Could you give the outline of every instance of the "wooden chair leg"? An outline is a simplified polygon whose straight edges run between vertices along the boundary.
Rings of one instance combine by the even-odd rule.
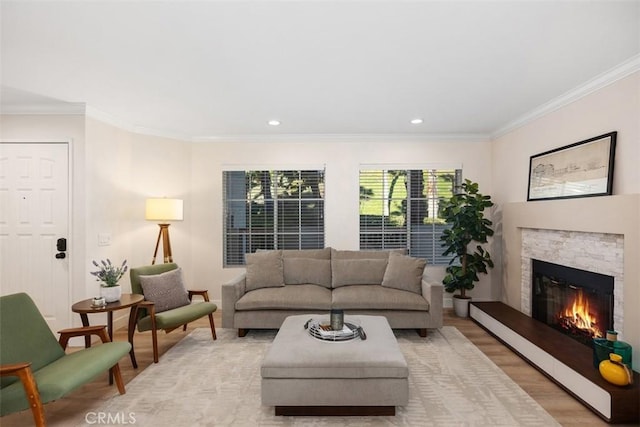
[[[240,328],[238,330],[238,337],[245,337],[248,331],[248,329]]]
[[[36,384],[30,370],[28,372],[28,379],[21,378],[29,401],[33,416],[35,425],[39,427],[46,425],[44,410]]]
[[[128,340],[131,345],[130,356],[131,361],[134,368],[138,368],[137,361],[135,356],[134,343],[134,334],[136,326],[138,306],[137,305],[131,308],[130,313],[128,325]]]
[[[158,354],[157,331],[157,327],[155,315],[155,306],[152,302],[151,304],[146,304],[145,307],[147,308],[151,321],[152,342],[153,346],[153,351],[154,363],[158,363],[159,358]]]
[[[30,369],[20,370],[18,374],[23,384],[32,412],[35,424],[38,427],[46,425],[45,415],[36,382]]]
[[[209,314],[208,317],[209,317],[209,321],[212,333],[213,340],[217,340],[214,321],[213,316],[213,314]]]
[[[154,329],[152,329],[152,335],[153,353],[154,363],[158,363],[159,359],[158,352],[157,333],[157,331],[154,327]]]
[[[122,395],[126,393],[124,383],[121,374],[121,373],[118,362],[110,369],[112,369],[113,377],[114,379],[119,392]]]
[[[42,403],[34,376],[30,367],[30,363],[18,363],[20,364],[6,365],[2,366],[1,373],[2,376],[17,376],[20,380],[22,384],[31,409],[34,420],[35,426],[40,427],[46,426],[46,423],[44,411]]]
[[[421,328],[416,330],[420,337],[427,337],[427,329],[425,328]]]

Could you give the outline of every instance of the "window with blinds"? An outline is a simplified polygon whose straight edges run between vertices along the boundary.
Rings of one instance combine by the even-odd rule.
[[[324,170],[277,170],[243,171],[223,171],[224,247],[224,266],[241,266],[245,264],[244,255],[260,249],[316,249],[324,247]]]
[[[451,258],[442,256],[443,249],[440,238],[444,229],[448,227],[441,214],[442,201],[452,197],[455,188],[461,184],[462,173],[460,169],[443,170],[431,169],[393,170],[368,168],[359,172],[360,200],[359,210],[360,222],[360,249],[383,249],[406,248],[411,256],[423,258],[431,265],[448,264]]]

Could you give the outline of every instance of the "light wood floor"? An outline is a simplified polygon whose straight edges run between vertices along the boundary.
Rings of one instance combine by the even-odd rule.
[[[455,317],[450,310],[445,309],[444,321],[445,325],[454,326],[459,330],[548,412],[563,426],[607,426],[605,422],[498,341],[471,320]],[[105,400],[117,392],[116,386],[108,386],[107,374],[60,400],[44,405],[49,426],[64,425],[67,414],[86,414],[94,408],[96,400]],[[150,333],[136,333],[134,341],[139,369],[133,369],[127,357],[120,364],[125,383],[129,382],[139,373],[152,364],[152,350]],[[160,363],[162,363],[162,355],[192,330],[198,327],[208,328],[208,323],[206,319],[190,324],[185,334],[181,329],[167,334],[159,332],[159,341]],[[0,422],[3,427],[32,425],[31,411],[25,411],[3,417]],[[115,334],[114,340],[126,340],[126,330],[118,330]],[[215,315],[216,326],[221,324],[220,312]]]

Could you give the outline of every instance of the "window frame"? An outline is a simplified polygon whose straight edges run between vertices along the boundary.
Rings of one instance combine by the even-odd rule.
[[[325,191],[326,171],[324,166],[316,168],[307,167],[301,168],[261,166],[223,168],[222,174],[223,244],[222,259],[224,268],[241,267],[245,265],[245,255],[262,249],[312,249],[325,247],[326,234],[325,217]],[[264,184],[264,175],[268,173],[268,184]],[[312,230],[305,231],[305,221]],[[263,211],[256,212],[261,206]],[[256,180],[260,180],[260,184],[256,185]],[[259,185],[261,191],[256,193]]]
[[[445,229],[449,227],[438,214],[440,202],[451,196],[462,181],[462,165],[425,164],[419,165],[362,164],[359,168],[358,177],[358,184],[360,188],[359,203],[359,246],[361,250],[406,249],[409,255],[426,259],[429,265],[448,265],[452,257],[443,257],[440,237]],[[432,181],[428,188],[424,187],[427,173],[433,175],[433,179],[438,180],[440,176],[451,175],[451,188],[442,195],[440,189],[443,185],[441,181]],[[404,192],[400,191],[400,196],[395,196],[394,185],[399,186],[398,182],[391,184],[386,183],[393,176],[402,176],[405,184]],[[363,204],[363,199],[380,203],[379,211],[369,216],[363,213],[368,209]],[[419,186],[412,185],[411,181],[418,170],[423,180]],[[420,191],[420,197],[414,197],[411,193],[416,190]],[[412,212],[418,216],[412,221]],[[375,174],[381,174],[380,178],[376,178]],[[429,190],[433,195],[424,193]],[[392,224],[400,221],[401,225]],[[395,204],[395,210],[391,209]]]

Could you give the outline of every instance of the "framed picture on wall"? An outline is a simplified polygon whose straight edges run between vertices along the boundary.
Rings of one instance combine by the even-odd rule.
[[[615,149],[617,132],[612,132],[532,156],[530,158],[528,192],[527,201],[611,195],[612,191]]]

